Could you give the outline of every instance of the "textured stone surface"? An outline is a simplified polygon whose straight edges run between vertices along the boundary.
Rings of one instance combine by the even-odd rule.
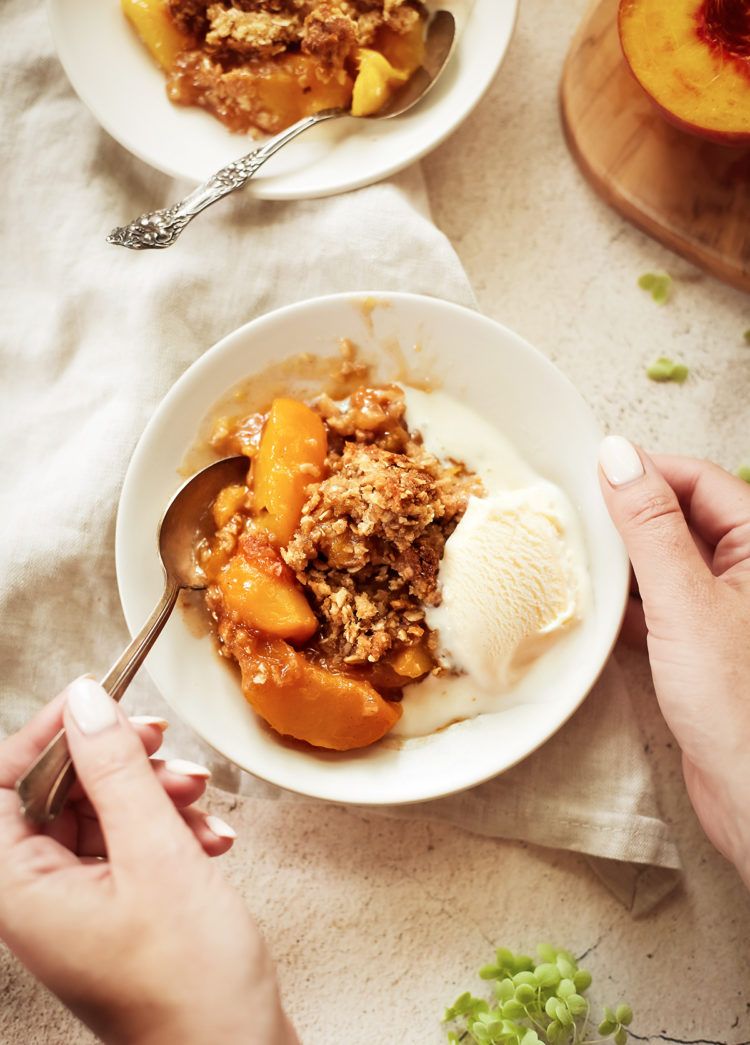
[[[684,886],[647,918],[633,919],[575,855],[471,836],[451,826],[384,820],[331,807],[237,798],[218,791],[211,794],[211,810],[232,822],[241,836],[223,865],[258,917],[278,964],[286,1003],[305,1045],[372,1045],[379,1041],[434,1045],[446,1040],[439,1021],[444,1008],[464,989],[482,990],[476,971],[501,943],[524,951],[543,938],[571,947],[594,973],[593,1002],[605,1004],[627,999],[635,1009],[633,1032],[646,1041],[747,1042],[750,998],[747,969],[750,904],[734,872],[706,843],[682,794],[674,750],[663,730],[649,724],[650,746],[673,786],[669,814],[677,830],[686,867]],[[6,1045],[86,1043],[95,1041],[6,954],[0,950],[0,1040]]]

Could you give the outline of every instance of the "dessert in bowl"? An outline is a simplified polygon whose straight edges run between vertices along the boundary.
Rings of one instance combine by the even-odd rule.
[[[370,115],[383,105],[394,89],[419,67],[423,54],[423,34],[428,12],[418,0],[359,0],[259,0],[252,6],[230,0],[122,0],[123,11],[145,46],[166,74],[168,99],[178,105],[203,107],[232,131],[252,135],[277,134],[295,122],[326,108],[342,107],[356,116]]]
[[[336,801],[374,804],[419,801],[467,788],[508,768],[542,744],[578,708],[607,659],[620,624],[628,583],[627,558],[601,501],[595,469],[600,432],[579,394],[542,355],[506,329],[472,311],[430,298],[397,294],[345,294],[303,302],[255,320],[219,343],[189,369],[158,408],[137,447],[123,489],[117,532],[117,570],[126,619],[134,627],[158,596],[162,579],[153,537],[162,509],[184,476],[217,455],[249,448],[248,484],[220,504],[216,522],[227,528],[221,557],[204,548],[212,581],[208,600],[219,629],[210,629],[205,606],[192,606],[168,622],[146,665],[174,710],[213,747],[243,769],[290,790]],[[295,728],[295,699],[285,702],[279,681],[293,658],[313,664],[318,685],[322,671],[371,690],[387,710],[383,732],[344,744]],[[286,402],[314,417],[331,440],[302,471],[308,478],[292,528],[281,535],[258,455],[277,462],[272,418],[283,413]],[[268,632],[268,620],[248,618],[242,595],[244,581],[262,574],[269,555],[304,605],[285,634]],[[369,511],[383,474],[405,473],[394,494],[404,509],[389,515],[401,525],[378,531],[385,513]],[[357,574],[356,554],[377,547],[379,570]],[[518,589],[542,595],[520,599],[520,610],[504,617],[502,608]],[[371,604],[342,589],[347,574],[363,586]],[[362,513],[350,505],[357,488],[364,492]],[[243,657],[236,630],[252,635]],[[304,678],[285,695],[306,689]]]
[[[285,200],[325,196],[372,183],[401,170],[445,140],[475,106],[490,85],[506,53],[515,25],[519,0],[446,0],[445,4],[428,4],[429,11],[444,5],[456,15],[458,31],[455,57],[428,98],[405,117],[385,122],[344,119],[321,124],[282,149],[251,180],[244,191],[256,198]],[[126,16],[120,0],[47,0],[50,25],[60,61],[75,91],[104,129],[127,150],[164,173],[200,183],[260,143],[247,136],[235,133],[200,105],[175,105],[166,94],[164,69],[148,50]],[[295,97],[294,75],[281,93]],[[143,10],[147,20],[150,0],[143,0]]]

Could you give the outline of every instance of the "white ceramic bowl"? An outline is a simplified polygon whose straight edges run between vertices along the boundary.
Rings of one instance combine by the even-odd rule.
[[[446,6],[456,13],[460,35],[448,68],[425,100],[403,117],[385,121],[339,119],[322,124],[291,142],[263,167],[242,191],[266,200],[320,197],[372,183],[406,167],[443,141],[471,111],[489,86],[506,52],[514,28],[519,0],[447,0]],[[118,0],[47,0],[50,23],[59,58],[75,91],[104,129],[129,151],[162,172],[199,182],[255,147],[252,138],[232,133],[203,109],[174,106],[166,97],[164,76],[128,24]]]
[[[609,656],[620,625],[628,588],[628,561],[604,506],[595,471],[601,433],[583,399],[568,381],[539,351],[505,328],[471,310],[428,297],[405,294],[338,294],[302,302],[260,317],[226,337],[197,360],[177,382],[152,417],[134,453],[122,490],[116,537],[117,574],[127,624],[136,632],[161,595],[163,581],[154,537],[162,511],[183,478],[178,472],[204,418],[233,385],[298,351],[333,357],[342,336],[352,339],[364,357],[375,361],[379,379],[393,379],[399,366],[441,378],[443,388],[492,421],[512,441],[534,470],[562,487],[580,514],[593,592],[593,608],[546,668],[543,658],[535,668],[533,695],[515,702],[511,695],[499,711],[457,724],[424,739],[387,738],[370,748],[345,754],[301,749],[279,739],[258,719],[242,697],[236,675],[219,658],[209,635],[200,636],[176,610],[146,661],[147,670],[174,711],[217,751],[249,773],[294,792],[345,803],[385,804],[421,801],[462,790],[500,773],[532,752],[556,731],[583,701]],[[362,304],[372,297],[375,308]]]

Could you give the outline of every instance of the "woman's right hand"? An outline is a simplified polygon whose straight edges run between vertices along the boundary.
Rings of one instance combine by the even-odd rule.
[[[631,631],[635,613],[645,622],[650,663],[659,706],[682,751],[684,775],[689,796],[706,833],[720,851],[734,863],[750,888],[750,485],[705,461],[669,456],[649,457],[618,436],[605,438],[600,454],[601,482],[605,502],[627,548],[640,592],[629,609]]]
[[[132,726],[121,710],[92,678],[81,678],[73,683],[26,727],[0,744],[0,935],[21,961],[108,1045],[205,1045],[216,1041],[226,1045],[298,1045],[297,1038],[281,1007],[275,974],[266,946],[243,900],[209,857],[230,848],[232,832],[220,821],[206,817],[191,804],[206,785],[199,768],[185,762],[160,763],[147,757],[160,744],[153,725]],[[15,781],[64,723],[76,773],[84,792],[52,829],[35,829],[22,818]]]

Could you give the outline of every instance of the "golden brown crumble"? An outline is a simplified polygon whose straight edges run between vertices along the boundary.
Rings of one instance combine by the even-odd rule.
[[[205,107],[234,131],[276,133],[304,114],[308,105],[314,109],[349,105],[359,47],[377,47],[382,31],[405,37],[425,17],[422,0],[167,0],[169,18],[190,43],[179,54],[167,74],[167,96],[175,103]]]
[[[479,480],[454,467],[445,468],[411,436],[404,424],[405,400],[401,390],[393,386],[383,389],[366,389],[354,394],[345,410],[324,397],[316,404],[327,424],[330,442],[326,479],[313,487],[296,534],[281,555],[304,586],[321,625],[315,642],[327,660],[339,660],[349,665],[376,662],[400,647],[412,645],[427,637],[424,609],[437,601],[437,573],[446,540],[465,511],[469,493],[478,491]]]
[[[280,53],[300,37],[302,21],[298,14],[282,15],[263,10],[245,11],[235,7],[226,8],[220,3],[214,3],[207,9],[208,29],[205,35],[205,49],[208,54],[219,56],[228,51],[238,57],[253,55],[265,57]]]
[[[328,448],[322,481],[310,483],[297,529],[279,555],[302,586],[319,626],[305,647],[308,655],[334,672],[355,673],[364,670],[376,689],[396,691],[405,683],[393,669],[394,659],[407,649],[422,649],[428,670],[443,671],[436,647],[425,621],[425,607],[438,604],[437,576],[446,541],[464,514],[470,494],[484,493],[480,478],[458,465],[444,465],[425,450],[420,438],[409,431],[405,421],[406,403],[403,391],[398,385],[358,387],[343,404],[321,394],[311,405],[325,424]],[[263,427],[264,414],[217,422],[212,443],[222,453],[242,452],[254,458]],[[205,554],[227,561],[252,527],[252,492],[216,534]],[[205,602],[218,624],[223,653],[247,665],[252,662],[238,653],[247,637],[227,615],[218,586],[210,584]],[[343,357],[341,367],[354,367],[354,362]]]
[[[316,57],[328,68],[343,67],[348,57],[353,54],[358,44],[357,24],[346,16],[337,4],[324,0],[305,17],[300,43],[302,52]]]
[[[336,30],[354,38],[361,47],[371,45],[379,28],[385,26],[403,36],[424,16],[421,0],[168,0],[168,10],[173,23],[184,32],[207,44],[206,49],[227,58],[233,53],[242,57],[252,53],[266,55],[291,44],[303,44],[306,28],[317,22],[336,21],[340,28]]]

